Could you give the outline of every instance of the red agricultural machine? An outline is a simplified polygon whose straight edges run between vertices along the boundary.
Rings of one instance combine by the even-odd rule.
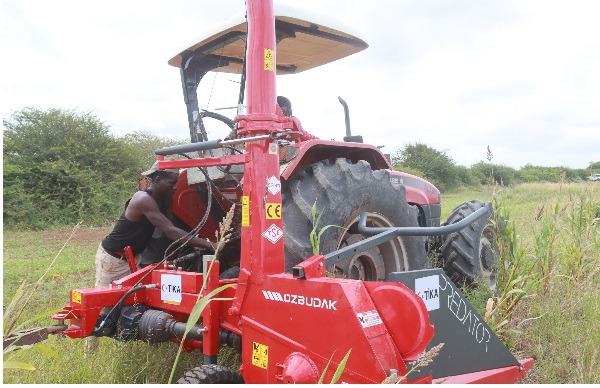
[[[347,132],[343,142],[320,140],[305,131],[283,98],[278,106],[275,75],[299,73],[361,51],[368,45],[356,36],[283,7],[274,9],[271,0],[246,0],[248,12],[168,61],[180,69],[192,143],[157,150],[159,169],[180,168],[181,174],[173,200],[174,223],[214,242],[219,223],[232,207],[236,210],[230,237],[214,257],[182,252],[178,256],[153,253],[160,260],[113,283],[110,287],[71,290],[71,304],[52,317],[61,324],[59,332],[73,338],[108,336],[121,340],[182,343],[186,351],[200,350],[204,356],[203,364],[185,373],[180,383],[317,383],[322,374],[330,381],[344,354],[352,349],[339,381],[345,383],[380,383],[395,372],[404,382],[507,383],[521,379],[534,362],[530,359],[518,361],[460,293],[458,286],[483,276],[493,288],[494,234],[488,220],[492,212],[490,204],[472,201],[458,207],[445,225],[440,226],[440,193],[431,183],[411,175],[391,171],[388,160],[377,147],[362,143],[362,138],[350,134],[348,108],[344,101]],[[197,87],[208,71],[241,74],[235,119],[199,109]],[[216,364],[221,344],[241,352],[242,364],[237,372]],[[182,340],[190,314],[200,297],[216,292],[187,336]],[[224,139],[208,140],[205,118],[221,120],[231,131]],[[437,244],[446,272],[432,267],[426,251]],[[413,370],[425,352],[445,343],[431,363]],[[321,231],[320,254],[314,254],[310,236],[315,226]],[[165,158],[180,153],[185,159]],[[100,313],[105,306],[112,310],[106,315]]]

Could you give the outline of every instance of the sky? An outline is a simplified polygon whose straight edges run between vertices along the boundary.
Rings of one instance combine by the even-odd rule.
[[[584,168],[600,157],[600,1],[474,0],[378,0],[279,1],[280,3],[298,6],[347,24],[371,46],[366,50],[327,65],[298,74],[277,77],[278,94],[288,97],[304,129],[323,139],[341,140],[345,133],[343,110],[336,97],[342,96],[349,105],[353,135],[362,135],[366,142],[383,147],[382,151],[393,155],[409,143],[421,142],[446,153],[458,164],[468,167],[485,159],[488,145],[493,153],[493,163],[519,168],[527,164]],[[203,1],[199,0],[105,0],[101,1],[41,0],[3,0],[3,118],[25,107],[75,109],[96,114],[117,135],[143,130],[162,136],[186,139],[189,134],[178,69],[167,64],[169,59],[205,36],[214,24],[245,10],[244,0]],[[211,98],[200,105],[211,110],[235,105],[237,85],[234,75],[212,73],[200,84]],[[233,117],[235,111],[221,110],[217,112]],[[210,136],[222,138],[217,129]]]

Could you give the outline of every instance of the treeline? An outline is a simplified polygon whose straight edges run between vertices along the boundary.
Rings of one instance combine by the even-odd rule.
[[[153,151],[160,147],[177,144],[176,140],[159,137],[142,130],[119,138],[109,133],[109,126],[90,112],[79,112],[75,110],[25,108],[12,114],[8,119],[3,120],[3,197],[4,201],[3,218],[5,227],[42,229],[62,225],[72,225],[79,221],[93,225],[114,221],[123,208],[125,202],[137,188],[137,179],[141,177],[140,172],[147,170],[156,159]]]
[[[600,171],[600,162],[593,162],[585,169],[575,169],[564,167],[545,167],[528,164],[517,170],[511,167],[499,164],[494,164],[492,151],[488,148],[487,161],[480,161],[469,168],[460,165],[456,165],[452,158],[444,151],[440,151],[421,143],[407,144],[392,159],[393,168],[398,171],[402,171],[425,178],[435,184],[439,189],[444,190],[462,186],[483,185],[493,183],[507,186],[521,183],[542,182],[580,182],[587,179],[592,173]]]
[[[125,202],[138,187],[137,179],[141,177],[140,172],[146,170],[155,160],[154,149],[187,142],[183,140],[159,137],[145,131],[138,131],[118,138],[109,132],[109,126],[91,112],[79,112],[75,110],[25,108],[12,114],[9,118],[4,120],[3,145],[3,191],[4,207],[3,218],[5,227],[43,229],[55,226],[72,225],[79,221],[92,225],[113,222],[122,210]],[[593,172],[600,172],[600,162],[591,164],[589,171],[555,167],[526,166],[519,170],[491,163],[491,151],[487,162],[480,162],[469,168],[457,165],[445,152],[418,143],[405,146],[393,159],[394,168],[428,179],[443,190],[462,185],[476,185],[488,183],[492,177],[499,184],[509,185],[521,182],[537,182],[580,181]]]

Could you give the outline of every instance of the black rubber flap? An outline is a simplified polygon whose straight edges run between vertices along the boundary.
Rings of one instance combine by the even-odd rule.
[[[431,374],[433,378],[438,378],[498,368],[519,365],[518,361],[466,299],[455,284],[451,281],[441,269],[430,269],[414,271],[390,273],[387,280],[401,282],[423,298],[429,312],[430,322],[434,324],[435,334],[427,349],[428,350],[441,343],[445,343],[440,352],[428,366],[420,367],[409,374],[408,381],[418,377]],[[407,365],[409,371],[417,363]]]

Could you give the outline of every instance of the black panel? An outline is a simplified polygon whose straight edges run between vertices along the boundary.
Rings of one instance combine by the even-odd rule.
[[[429,374],[434,378],[444,377],[510,366],[519,365],[517,360],[465,298],[460,291],[441,269],[432,269],[414,271],[389,273],[389,281],[399,281],[421,296],[428,306],[430,321],[434,324],[435,334],[427,349],[428,350],[441,343],[445,343],[438,356],[434,358],[433,363],[410,374],[409,380]],[[407,364],[408,370],[412,368],[412,364]]]

